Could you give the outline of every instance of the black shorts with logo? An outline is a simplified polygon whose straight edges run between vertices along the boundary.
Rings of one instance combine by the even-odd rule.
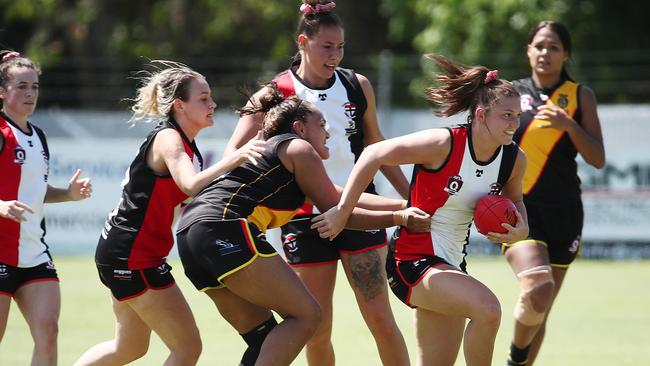
[[[561,205],[543,205],[524,199],[528,218],[529,230],[528,240],[533,240],[542,242],[546,244],[548,250],[551,265],[555,267],[566,268],[571,264],[580,253],[581,241],[581,236],[583,225],[584,215],[582,201],[569,202]],[[503,246],[503,251],[507,250],[507,246]]]
[[[56,269],[54,264],[51,260],[33,267],[19,267],[11,266],[0,262],[0,293],[12,297],[14,296],[19,288],[29,283],[41,281],[59,281]]]
[[[386,246],[386,231],[382,229],[361,231],[353,230],[344,230],[332,241],[320,237],[317,230],[311,229],[311,219],[317,215],[309,215],[297,217],[282,227],[282,237],[283,249],[289,264],[294,266],[307,265],[313,265],[336,262],[340,257],[340,253],[355,254],[381,247]]]
[[[109,288],[113,296],[119,301],[123,301],[131,299],[141,295],[149,289],[159,290],[173,286],[175,281],[171,273],[172,267],[168,263],[164,263],[158,266],[144,269],[138,269],[118,268],[110,265],[106,265],[97,263],[97,268],[100,279],[103,284]]]
[[[250,224],[247,220],[242,219],[238,220],[218,221],[198,221],[177,234],[177,242],[180,256],[186,275],[197,289],[201,291],[214,288],[224,287],[223,279],[229,275],[243,269],[255,260],[258,256],[267,257],[278,255],[271,244],[267,242],[266,237],[254,224]]]
[[[419,283],[430,269],[442,264],[449,264],[445,259],[435,256],[426,256],[422,258],[414,260],[397,260],[394,255],[395,242],[399,234],[397,229],[394,234],[390,237],[387,259],[385,264],[386,268],[388,284],[392,292],[405,304],[410,307],[417,308],[409,302],[412,288]]]

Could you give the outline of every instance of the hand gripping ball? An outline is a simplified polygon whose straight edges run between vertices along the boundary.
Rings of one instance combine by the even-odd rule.
[[[474,222],[477,229],[480,233],[485,235],[489,232],[500,233],[506,233],[507,231],[500,223],[507,223],[513,226],[517,224],[516,207],[510,199],[501,195],[486,195],[477,202],[474,212]]]

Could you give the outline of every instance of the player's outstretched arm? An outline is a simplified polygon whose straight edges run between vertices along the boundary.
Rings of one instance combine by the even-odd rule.
[[[236,154],[230,154],[220,161],[205,170],[197,172],[195,166],[186,152],[181,138],[178,132],[172,129],[165,129],[158,133],[153,143],[152,164],[166,167],[177,185],[184,193],[190,196],[194,196],[212,181],[222,175],[232,170],[247,160],[252,160],[261,157],[260,152],[264,150],[265,142],[261,140],[261,133],[258,134],[256,138],[250,141],[236,151]]]
[[[55,187],[48,184],[45,199],[45,203],[55,203],[71,201],[77,201],[89,198],[92,194],[92,186],[91,179],[87,177],[85,178],[80,178],[81,174],[81,170],[77,169],[71,178],[68,187],[64,188]]]

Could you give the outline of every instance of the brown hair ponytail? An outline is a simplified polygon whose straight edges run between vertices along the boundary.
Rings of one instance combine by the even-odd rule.
[[[495,104],[501,97],[516,97],[520,95],[510,82],[497,77],[496,71],[491,71],[483,66],[462,66],[454,63],[441,55],[430,54],[425,57],[432,60],[441,68],[442,72],[434,73],[433,78],[438,86],[430,87],[425,90],[429,100],[443,108],[434,112],[438,115],[448,117],[464,111],[469,111],[469,121],[473,119],[474,113],[478,105],[488,108]]]

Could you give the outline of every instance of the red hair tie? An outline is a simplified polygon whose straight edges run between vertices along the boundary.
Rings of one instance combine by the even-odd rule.
[[[13,51],[6,53],[2,58],[2,63],[7,62],[15,58],[16,58],[20,57],[20,53],[15,51]]]
[[[488,72],[484,80],[484,84],[488,84],[498,78],[498,70],[492,70]]]
[[[335,2],[328,2],[330,3],[322,4],[317,4],[314,6],[307,4],[302,4],[300,8],[300,12],[307,15],[308,14],[313,14],[330,11],[331,10],[335,8],[336,6]]]

